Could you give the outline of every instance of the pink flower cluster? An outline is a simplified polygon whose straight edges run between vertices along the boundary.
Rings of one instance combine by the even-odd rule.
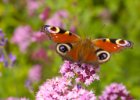
[[[46,82],[41,86],[39,91],[36,96],[36,100],[96,100],[96,98],[94,94],[90,91],[88,91],[84,89],[79,86],[75,85],[75,86],[72,85],[71,80],[67,79],[63,77],[56,77],[56,78],[49,80]]]
[[[41,72],[42,68],[41,65],[34,65],[29,71],[29,75],[28,76],[30,81],[32,82],[36,82],[40,81],[41,77]]]
[[[39,82],[41,78],[42,66],[38,64],[37,64],[33,66],[32,67],[29,71],[28,76],[28,80],[26,80],[25,85],[26,88],[31,92],[35,91],[34,90],[32,85],[35,83]]]
[[[46,21],[46,24],[56,26],[64,28],[62,27],[64,27],[63,20],[68,17],[68,12],[64,10],[59,10],[61,11],[56,12],[53,16]]]
[[[123,84],[113,83],[111,85],[107,86],[105,90],[104,90],[102,94],[99,98],[99,100],[134,100],[130,95],[126,88]]]
[[[31,43],[36,42],[42,42],[47,40],[48,39],[46,35],[44,33],[40,32],[34,32],[30,26],[26,25],[24,26],[20,26],[15,29],[14,34],[11,40],[11,42],[12,42],[18,45],[21,52],[24,53],[25,53],[27,49],[30,45]]]
[[[87,64],[80,64],[75,62],[65,61],[64,60],[64,64],[61,67],[60,72],[62,75],[62,77],[58,77],[54,79],[48,80],[40,87],[38,92],[36,96],[36,100],[97,100],[95,94],[91,91],[89,91],[83,88],[82,87],[81,83],[86,85],[90,85],[94,80],[99,80],[99,75],[98,77],[97,73],[99,70],[99,66],[95,66]],[[106,88],[104,92],[103,92],[101,96],[98,97],[98,100],[119,100],[117,99],[126,100],[133,100],[129,93],[126,89],[124,85],[116,83],[114,83],[107,87]],[[73,77],[76,80],[74,81],[73,82]]]
[[[32,16],[33,16],[39,7],[45,3],[45,1],[43,0],[26,0],[27,6],[27,10],[29,15]]]
[[[11,41],[19,46],[21,52],[25,52],[27,48],[30,44],[31,42],[32,44],[32,39],[31,39],[33,35],[32,32],[32,30],[30,26],[20,26],[14,31],[14,35],[11,40]]]
[[[85,84],[86,85],[90,85],[93,81],[98,80],[99,80],[99,76],[97,74],[98,69],[99,71],[99,66],[95,66],[87,64],[79,64],[75,62],[75,63],[68,61],[64,61],[64,63],[61,67],[60,72],[61,73],[63,77],[70,78],[75,78],[75,80],[77,83],[81,82]]]
[[[40,48],[38,49],[32,53],[32,59],[36,61],[38,60],[41,61],[39,60],[43,61],[48,62],[48,57],[47,52],[44,48]]]

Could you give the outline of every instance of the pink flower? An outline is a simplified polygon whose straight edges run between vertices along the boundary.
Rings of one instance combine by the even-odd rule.
[[[96,98],[94,94],[90,91],[88,91],[76,85],[77,86],[73,86],[71,83],[71,80],[69,80],[63,77],[56,77],[56,78],[46,81],[39,89],[39,90],[36,96],[36,100],[82,100],[80,99],[85,100],[96,100]]]
[[[77,30],[75,25],[71,25],[70,27],[70,31],[73,33],[77,32],[75,31]]]
[[[96,100],[96,96],[94,95],[92,91],[88,91],[82,88],[78,88],[78,86],[74,86],[74,88],[67,94],[66,98],[68,98],[68,100]]]
[[[33,60],[38,60],[41,61],[39,60],[43,61],[48,62],[48,55],[45,49],[43,48],[38,49],[37,51],[33,52],[32,57]]]
[[[34,32],[32,39],[33,42],[43,42],[47,40],[49,40],[49,38],[45,33],[38,31],[39,32]]]
[[[40,81],[41,76],[41,72],[42,68],[41,65],[34,65],[29,71],[29,75],[28,76],[30,81],[32,82],[36,82]]]
[[[107,86],[105,90],[103,91],[101,96],[99,96],[99,100],[134,100],[130,95],[126,88],[123,84],[113,83],[111,85]]]
[[[64,63],[61,67],[60,72],[64,77],[69,78],[75,78],[75,79],[77,83],[82,82],[87,85],[89,85],[95,80],[99,80],[99,76],[95,73],[99,70],[99,66],[96,66],[96,67],[92,65],[86,64],[79,64],[75,62],[76,63],[73,63],[69,61],[64,61]]]
[[[27,0],[27,10],[30,16],[32,16],[34,13],[39,7],[39,3],[35,0]]]
[[[30,26],[20,26],[14,31],[14,35],[11,40],[11,41],[19,46],[21,52],[25,52],[28,46],[31,44],[32,40],[32,34],[33,36],[32,31],[32,30]]]
[[[50,9],[51,8],[46,7],[43,12],[39,15],[39,18],[43,21],[44,21],[49,17]]]
[[[68,17],[68,12],[64,10],[59,10],[61,11],[56,12],[51,18],[47,20],[46,24],[54,26],[62,27],[63,28],[64,27],[63,20]]]
[[[41,65],[35,65],[29,70],[28,79],[27,81],[26,79],[25,85],[26,89],[27,87],[29,91],[33,93],[34,89],[33,90],[32,84],[40,81],[41,77],[41,73],[42,69]]]
[[[26,1],[27,3],[27,10],[29,15],[32,16],[33,16],[36,11],[41,5],[42,3],[43,5],[43,0],[38,1],[40,0],[28,0]]]

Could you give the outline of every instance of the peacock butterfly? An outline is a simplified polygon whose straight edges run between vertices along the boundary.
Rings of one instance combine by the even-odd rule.
[[[50,38],[50,39],[56,43],[56,50],[57,52],[63,59],[72,61],[77,62],[92,64],[96,64],[96,65],[107,62],[110,58],[112,53],[114,53],[120,51],[125,48],[130,48],[134,45],[133,44],[131,41],[120,39],[111,39],[107,38],[91,39],[83,39],[79,36],[76,34],[70,32],[58,27],[48,25],[44,25],[42,28],[42,31],[46,33]]]

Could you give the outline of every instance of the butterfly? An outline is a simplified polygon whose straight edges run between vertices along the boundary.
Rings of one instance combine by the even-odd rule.
[[[78,35],[76,34],[58,27],[48,25],[44,25],[41,30],[48,35],[53,42],[57,43],[56,46],[56,51],[63,59],[75,62],[85,63],[89,64],[93,64],[98,65],[107,62],[110,58],[112,53],[113,53],[123,50],[121,49],[130,48],[134,45],[133,44],[131,41],[120,39],[115,39],[103,38],[91,39],[85,38],[87,39],[83,39]]]

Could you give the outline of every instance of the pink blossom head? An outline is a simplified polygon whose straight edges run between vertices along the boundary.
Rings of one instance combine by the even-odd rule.
[[[35,12],[39,7],[40,5],[38,1],[36,0],[27,0],[27,10],[29,15],[32,16],[33,16]]]
[[[81,82],[85,84],[85,85],[89,85],[95,80],[99,80],[99,76],[97,74],[98,69],[99,71],[99,66],[97,66],[86,64],[80,64],[75,62],[75,63],[68,61],[64,61],[64,63],[61,67],[60,72],[61,73],[63,77],[70,78],[75,78],[75,80],[77,83]]]
[[[41,76],[41,72],[42,68],[41,65],[34,65],[29,71],[29,75],[28,76],[30,81],[33,82],[38,82],[40,80]]]
[[[48,60],[48,55],[45,49],[43,48],[39,48],[39,49],[32,53],[32,59],[38,61],[43,61],[48,62],[49,58]]]
[[[32,39],[33,42],[39,42],[37,43],[43,42],[49,40],[49,38],[45,33],[38,31],[39,32],[34,32]]]
[[[99,100],[134,100],[130,95],[126,88],[123,84],[113,83],[111,85],[107,86],[105,90],[103,91],[101,96],[99,96]]]
[[[19,28],[18,26],[14,32],[14,34],[11,40],[11,41],[19,46],[21,52],[25,52],[27,48],[30,44],[32,41],[32,30],[30,26],[19,26]]]
[[[69,80],[63,77],[56,77],[56,78],[46,81],[39,89],[39,90],[36,96],[36,100],[81,100],[81,98],[83,98],[82,100],[96,100],[96,99],[95,95],[91,92],[84,89],[78,86],[74,86],[74,88],[71,83],[71,80]]]
[[[48,7],[46,7],[43,12],[39,15],[39,18],[43,21],[45,21],[49,16],[50,12],[50,8]]]
[[[75,85],[73,89],[67,94],[66,98],[68,98],[68,100],[96,100],[96,98],[95,94],[91,91],[86,90],[81,87],[80,86],[80,89],[78,85]]]
[[[68,17],[68,12],[64,10],[59,10],[61,11],[56,12],[52,17],[47,20],[46,24],[54,26],[62,27],[63,28],[64,27],[63,20]]]

